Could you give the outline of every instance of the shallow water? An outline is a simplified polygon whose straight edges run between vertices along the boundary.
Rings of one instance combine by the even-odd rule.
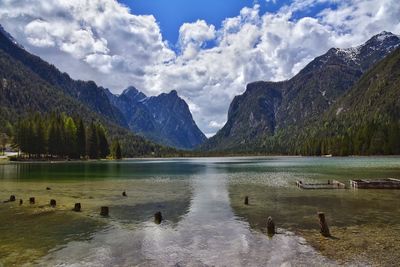
[[[299,179],[306,181],[323,181],[334,178],[345,182],[352,178],[380,178],[389,177],[400,178],[400,157],[335,158],[271,157],[267,158],[220,158],[149,160],[128,160],[117,162],[57,163],[27,163],[0,165],[0,199],[5,200],[12,194],[16,195],[17,203],[0,203],[0,265],[9,266],[33,265],[46,266],[279,266],[363,265],[385,263],[386,259],[399,255],[387,255],[383,249],[378,258],[370,258],[366,255],[352,255],[351,250],[359,251],[358,243],[344,238],[359,230],[375,232],[383,224],[389,237],[400,233],[400,190],[322,190],[304,191],[296,188],[295,181]],[[324,211],[331,228],[337,231],[337,238],[327,241],[318,236],[317,211]],[[272,216],[278,228],[278,234],[271,238],[264,234],[268,216]],[[330,247],[349,245],[348,249],[337,258],[324,248],[325,244]],[[153,213],[160,210],[166,220],[160,225],[153,224]],[[110,218],[103,218],[98,215],[100,206],[110,206]],[[71,210],[76,202],[82,203],[82,212],[76,213]],[[58,200],[56,209],[48,206],[50,198]],[[30,196],[36,196],[36,205],[27,204]],[[242,205],[246,194],[250,200],[249,206]],[[400,246],[395,240],[394,247],[389,250],[391,254]],[[25,203],[20,207],[17,201],[21,198]],[[129,197],[120,195],[125,190]],[[346,228],[352,230],[347,235]]]

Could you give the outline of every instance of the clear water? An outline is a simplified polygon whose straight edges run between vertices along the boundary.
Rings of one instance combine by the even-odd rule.
[[[117,162],[53,163],[25,163],[0,165],[0,200],[6,200],[12,194],[17,196],[17,203],[0,203],[0,266],[136,266],[328,266],[343,263],[321,251],[318,247],[308,242],[310,236],[304,233],[318,234],[317,211],[324,211],[333,230],[361,227],[379,231],[381,224],[394,230],[391,236],[400,234],[400,190],[301,190],[295,187],[295,180],[311,182],[335,179],[345,182],[353,178],[400,178],[400,157],[335,158],[270,157],[266,158],[217,158],[150,160],[126,160]],[[280,233],[271,238],[265,235],[265,230],[267,217],[272,215]],[[161,211],[165,220],[160,226],[153,223],[153,213]],[[104,218],[99,216],[100,206],[110,206],[110,218]],[[71,210],[76,202],[82,203],[82,213],[76,213]],[[364,265],[369,263],[368,259],[360,259],[346,264]],[[56,209],[48,206],[50,198],[58,200]],[[250,206],[243,205],[244,196],[250,196]],[[36,197],[36,204],[31,206],[28,202],[30,196]],[[18,199],[24,199],[24,204],[20,207]],[[123,191],[127,191],[128,197],[121,196]],[[382,257],[392,257],[382,251]]]

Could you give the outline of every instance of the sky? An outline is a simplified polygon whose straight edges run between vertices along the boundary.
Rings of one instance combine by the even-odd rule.
[[[400,1],[396,0],[247,0],[56,0],[49,1],[35,0],[0,0],[0,23],[22,45],[29,51],[40,56],[76,79],[92,80],[118,94],[131,84],[149,96],[175,90],[187,102],[197,124],[208,137],[214,135],[226,122],[228,109],[233,98],[246,90],[246,84],[260,80],[278,81],[291,78],[315,57],[324,53],[332,47],[346,48],[359,45],[384,29],[400,35]]]

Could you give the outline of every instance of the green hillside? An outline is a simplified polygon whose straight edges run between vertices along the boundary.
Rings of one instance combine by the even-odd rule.
[[[24,118],[31,114],[36,112],[44,114],[53,113],[63,113],[75,117],[80,117],[86,122],[97,121],[105,126],[110,139],[117,139],[121,141],[124,156],[145,156],[156,155],[160,156],[175,153],[175,150],[158,145],[148,141],[141,137],[135,135],[128,130],[120,126],[106,116],[94,111],[87,105],[49,83],[43,79],[20,61],[16,60],[5,51],[0,48],[0,132],[6,131],[18,122],[19,118]]]

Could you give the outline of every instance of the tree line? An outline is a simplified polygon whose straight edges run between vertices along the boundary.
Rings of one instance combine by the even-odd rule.
[[[332,123],[327,130],[320,132],[298,145],[296,153],[305,155],[321,155],[330,154],[339,156],[356,155],[400,155],[400,125],[396,121],[384,122],[377,122],[371,121],[362,124],[356,127],[343,127],[343,125]]]
[[[355,124],[345,124],[339,121],[334,121],[326,122],[318,127],[311,127],[307,129],[283,131],[279,132],[273,136],[266,137],[259,146],[259,151],[263,151],[269,154],[277,154],[300,155],[317,156],[330,154],[337,156],[360,155],[400,155],[400,125],[396,120],[376,121],[372,121]]]
[[[71,117],[64,114],[53,114],[45,116],[39,114],[35,114],[19,120],[14,127],[13,134],[13,145],[25,155],[31,158],[61,158],[80,159],[85,158],[96,159],[110,157],[117,159],[122,158],[121,146],[118,140],[114,140],[110,145],[105,128],[98,122],[93,121],[87,124],[79,117]]]

